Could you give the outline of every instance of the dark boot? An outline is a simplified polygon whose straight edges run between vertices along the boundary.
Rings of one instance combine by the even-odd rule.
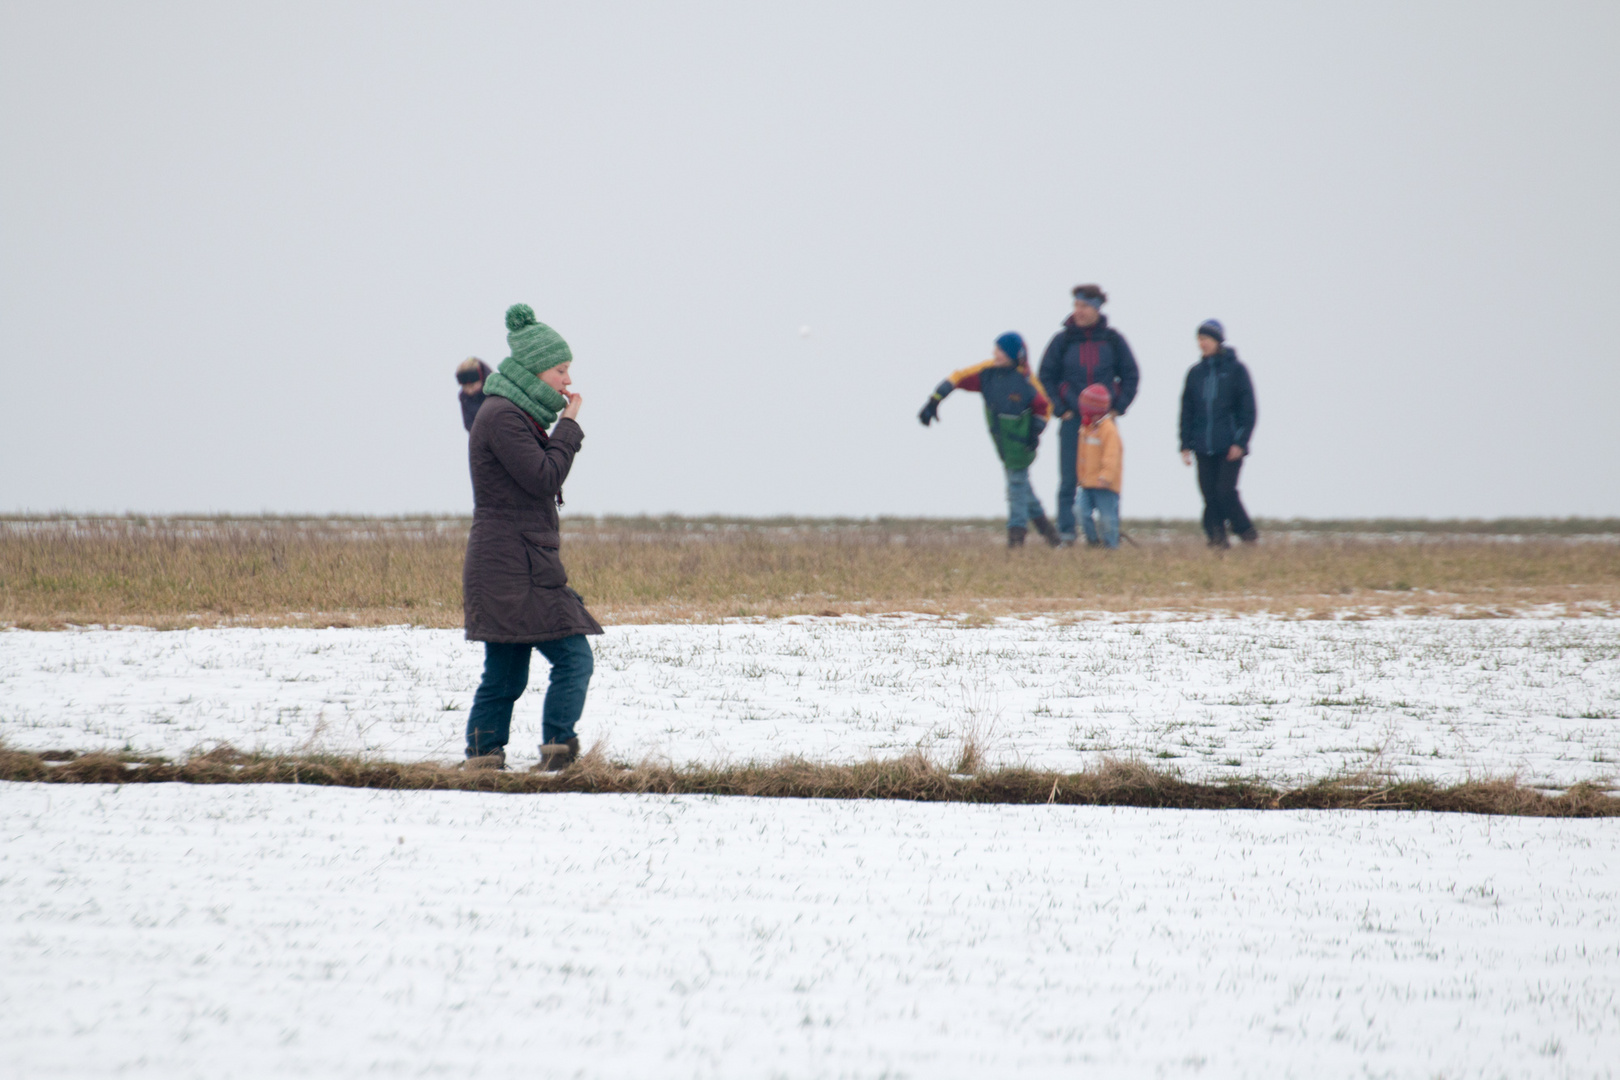
[[[485,755],[475,756],[469,751],[463,764],[463,768],[475,770],[494,770],[498,771],[506,769],[506,759],[504,748],[498,748]]]
[[[542,771],[561,771],[576,761],[579,756],[579,738],[573,737],[563,743],[548,743],[540,745],[540,762],[537,768]]]
[[[1055,527],[1043,513],[1032,517],[1030,523],[1038,534],[1052,547],[1057,547],[1060,542],[1060,537]]]
[[[1016,548],[1021,548],[1024,544],[1027,533],[1026,527],[1009,526],[1007,532],[1007,544],[1009,549]]]

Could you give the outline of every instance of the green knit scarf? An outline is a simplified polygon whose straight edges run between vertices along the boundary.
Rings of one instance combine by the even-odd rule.
[[[571,361],[571,349],[556,331],[537,320],[531,308],[525,304],[515,304],[506,313],[509,346],[512,352],[485,381],[483,390],[486,395],[502,397],[512,401],[545,428],[549,428],[567,405],[567,398],[537,377],[544,371]]]

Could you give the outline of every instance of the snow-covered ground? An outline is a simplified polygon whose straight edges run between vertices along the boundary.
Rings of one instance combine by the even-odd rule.
[[[1220,812],[667,797],[407,793],[285,787],[0,785],[0,1076],[364,1076],[743,1077],[1234,1076],[1597,1077],[1620,1072],[1620,823],[1365,812]]]
[[[966,732],[977,730],[995,761],[1074,770],[1105,753],[1142,756],[1199,778],[1250,775],[1283,782],[1369,767],[1438,780],[1517,772],[1524,781],[1552,787],[1620,774],[1620,622],[1603,619],[1284,621],[1261,618],[1135,623],[1002,620],[981,629],[923,617],[788,620],[746,624],[617,627],[597,642],[596,674],[581,731],[587,746],[604,736],[616,758],[724,761],[798,754],[829,761],[895,754],[919,745],[945,756]],[[482,652],[457,631],[392,629],[0,632],[0,738],[27,749],[125,749],[174,755],[223,741],[245,750],[364,752],[396,760],[458,758]],[[535,756],[546,665],[536,657],[532,691],[517,706],[512,749],[519,762]]]

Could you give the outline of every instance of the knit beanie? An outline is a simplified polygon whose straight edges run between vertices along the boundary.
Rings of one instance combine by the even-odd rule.
[[[1210,337],[1220,343],[1224,343],[1224,327],[1219,320],[1212,318],[1206,320],[1200,324],[1197,330],[1197,335]]]
[[[1094,422],[1112,408],[1112,394],[1103,384],[1095,383],[1086,387],[1078,397],[1082,423],[1088,425]]]
[[[1000,336],[995,340],[995,344],[998,349],[1017,364],[1023,364],[1027,359],[1026,347],[1023,339],[1018,333],[1009,331]]]
[[[487,396],[505,397],[515,403],[544,427],[548,427],[567,405],[567,398],[537,377],[540,373],[572,361],[571,351],[565,340],[550,327],[538,321],[528,304],[514,304],[506,311],[507,339],[512,353],[485,382],[484,391]]]

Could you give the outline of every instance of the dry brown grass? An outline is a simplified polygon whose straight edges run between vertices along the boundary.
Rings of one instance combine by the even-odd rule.
[[[1257,781],[1195,784],[1137,761],[1106,760],[1091,770],[1069,774],[1023,769],[984,770],[968,775],[946,770],[921,753],[844,765],[819,764],[796,758],[771,763],[719,766],[624,765],[593,751],[562,773],[475,771],[434,763],[400,764],[341,757],[263,757],[240,754],[226,746],[180,762],[113,754],[30,753],[0,748],[0,780],[52,783],[296,784],[403,790],[445,790],[519,794],[557,793],[676,794],[784,798],[878,799],[989,804],[1109,805],[1193,809],[1396,809],[1529,816],[1620,817],[1620,799],[1586,783],[1554,795],[1523,786],[1510,778],[1443,786],[1421,781],[1397,782],[1365,776],[1340,777],[1286,790]]]
[[[956,615],[975,620],[1012,613],[1267,611],[1296,618],[1400,613],[1490,617],[1544,605],[1559,611],[1613,613],[1620,604],[1620,549],[1615,522],[1527,522],[1507,534],[1486,523],[1262,523],[1267,539],[1258,549],[1211,553],[1187,523],[1126,523],[1141,545],[1112,552],[1031,548],[1009,554],[995,522],[897,521],[850,522],[586,519],[566,522],[564,554],[574,583],[603,622],[620,623],[904,611]],[[92,624],[135,624],[166,628],[213,625],[461,625],[460,567],[468,523],[463,519],[127,519],[9,519],[0,521],[0,625],[39,628]]]

